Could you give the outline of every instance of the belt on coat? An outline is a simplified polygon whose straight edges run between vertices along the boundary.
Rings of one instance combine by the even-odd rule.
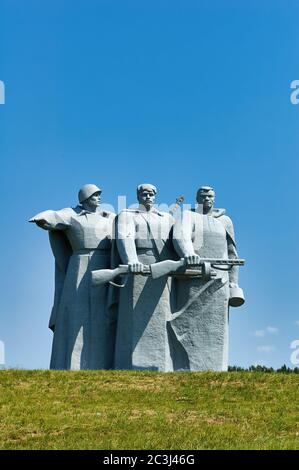
[[[137,254],[138,254],[154,255],[155,257],[156,253],[156,251],[153,247],[152,249],[150,248],[137,248]]]

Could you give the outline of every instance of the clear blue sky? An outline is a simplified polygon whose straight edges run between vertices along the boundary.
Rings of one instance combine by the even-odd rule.
[[[290,342],[299,338],[298,288],[298,140],[299,106],[290,104],[290,82],[299,78],[299,2],[290,0],[266,1],[118,0],[37,1],[2,0],[0,8],[0,79],[6,84],[6,104],[0,106],[1,204],[1,259],[0,338],[6,345],[6,365],[28,368],[48,368],[52,334],[47,328],[53,297],[54,265],[46,233],[27,222],[29,217],[44,209],[57,209],[75,204],[77,191],[82,184],[93,181],[103,187],[103,202],[115,204],[118,195],[127,195],[129,203],[135,202],[135,185],[146,180],[159,187],[158,201],[170,204],[182,193],[189,204],[194,201],[196,189],[203,184],[213,185],[217,193],[217,207],[225,207],[234,221],[239,253],[247,262],[240,275],[240,283],[246,294],[247,302],[241,309],[232,309],[230,316],[230,363],[243,366],[260,363],[277,367],[285,363],[290,366]]]

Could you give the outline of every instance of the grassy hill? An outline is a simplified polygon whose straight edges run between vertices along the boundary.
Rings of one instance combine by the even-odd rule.
[[[251,372],[161,374],[153,372],[104,371],[36,371],[9,370],[0,372],[0,449],[9,449],[186,449],[299,449],[299,374],[287,374]]]

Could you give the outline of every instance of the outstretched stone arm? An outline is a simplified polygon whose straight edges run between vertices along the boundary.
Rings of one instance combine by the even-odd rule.
[[[133,217],[129,212],[124,211],[119,214],[117,219],[116,226],[116,241],[119,254],[121,259],[124,264],[139,263],[135,242],[136,229]]]
[[[41,228],[45,230],[65,230],[70,224],[70,216],[67,209],[64,209],[59,211],[47,210],[37,214],[30,219],[29,218],[29,222],[35,223]]]

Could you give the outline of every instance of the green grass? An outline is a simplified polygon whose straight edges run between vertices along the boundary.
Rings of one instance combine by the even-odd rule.
[[[177,449],[299,449],[299,374],[285,374],[250,372],[161,374],[153,372],[105,371],[39,371],[5,370],[0,372],[0,449]]]

